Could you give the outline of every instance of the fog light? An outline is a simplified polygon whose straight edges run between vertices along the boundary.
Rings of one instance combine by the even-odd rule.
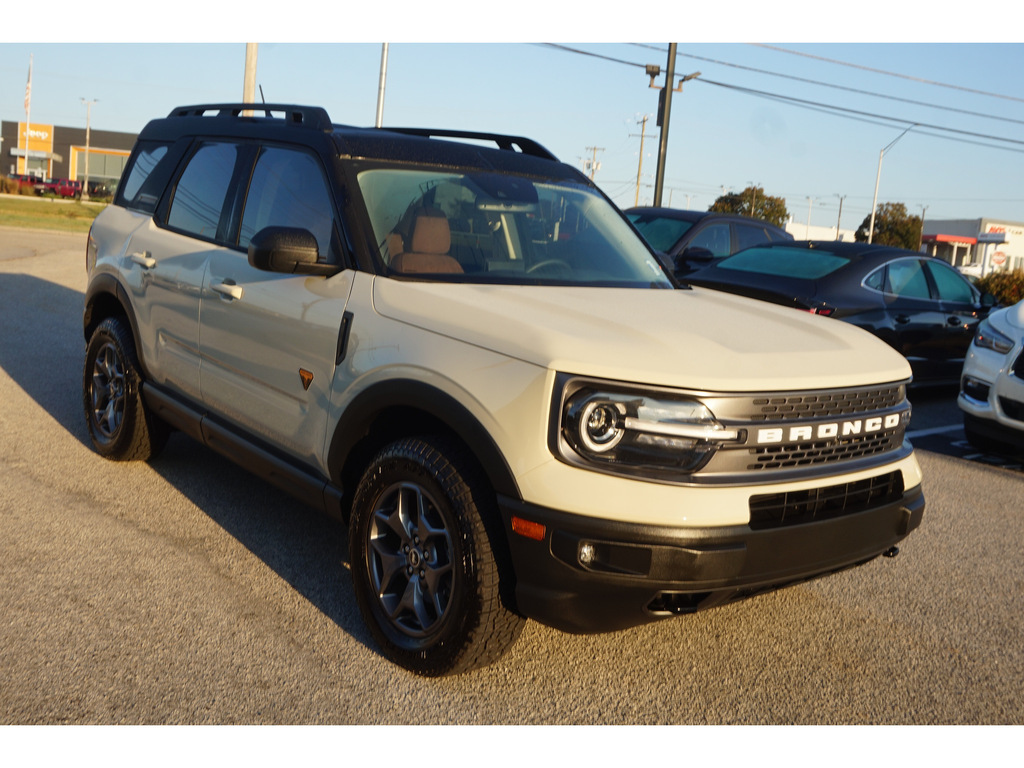
[[[588,543],[582,543],[580,546],[578,556],[579,562],[584,565],[589,565],[595,560],[596,552],[594,546]]]

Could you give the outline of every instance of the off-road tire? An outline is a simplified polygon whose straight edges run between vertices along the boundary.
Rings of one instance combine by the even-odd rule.
[[[165,445],[170,429],[146,409],[141,390],[142,379],[133,337],[125,322],[116,316],[104,320],[96,327],[87,345],[83,375],[83,402],[88,430],[95,450],[106,458],[119,461],[148,460],[155,457]]]
[[[350,522],[349,551],[356,598],[364,619],[385,656],[411,671],[427,677],[457,674],[488,665],[503,655],[517,639],[525,620],[504,605],[499,588],[501,542],[492,542],[487,531],[497,537],[497,512],[492,490],[458,444],[437,438],[407,438],[385,447],[370,463],[356,489]]]

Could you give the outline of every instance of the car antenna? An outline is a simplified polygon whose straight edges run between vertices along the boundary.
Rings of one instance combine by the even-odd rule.
[[[260,92],[261,100],[263,104],[266,104],[266,101],[263,92],[261,83],[258,87]]]

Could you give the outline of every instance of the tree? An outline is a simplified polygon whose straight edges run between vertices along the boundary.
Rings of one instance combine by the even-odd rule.
[[[779,227],[784,227],[788,214],[784,198],[768,196],[764,193],[763,188],[750,186],[741,193],[731,193],[723,195],[716,199],[708,211],[714,212],[736,214],[763,220]]]
[[[882,203],[876,210],[872,243],[902,248],[917,251],[920,245],[922,230],[922,221],[920,217],[909,215],[904,203]],[[859,242],[867,242],[871,218],[869,213],[855,233],[855,240]]]

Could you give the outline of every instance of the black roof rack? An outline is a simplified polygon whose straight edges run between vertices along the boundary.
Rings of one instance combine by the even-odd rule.
[[[184,117],[213,117],[217,118],[244,117],[243,112],[251,112],[253,117],[264,119],[281,119],[289,124],[329,132],[334,129],[327,111],[320,107],[283,104],[227,103],[185,106],[175,108],[168,116],[169,118]]]
[[[381,130],[410,135],[420,136],[428,138],[447,138],[468,139],[493,142],[501,149],[520,152],[529,155],[545,159],[557,161],[557,157],[544,147],[535,141],[524,137],[500,134],[441,129],[405,128],[386,127]]]

